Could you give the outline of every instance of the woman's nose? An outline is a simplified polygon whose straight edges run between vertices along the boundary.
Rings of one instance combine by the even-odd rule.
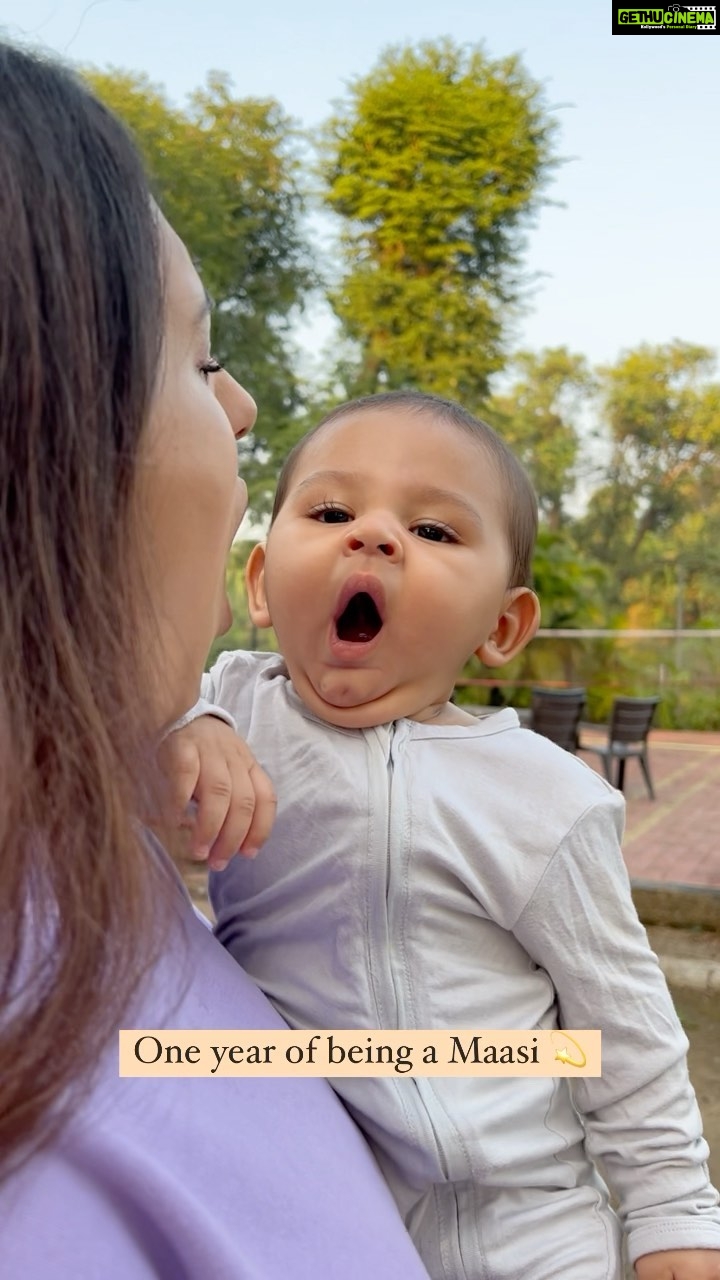
[[[252,397],[224,368],[213,377],[216,396],[230,422],[235,438],[240,439],[252,431],[257,415],[257,407]]]

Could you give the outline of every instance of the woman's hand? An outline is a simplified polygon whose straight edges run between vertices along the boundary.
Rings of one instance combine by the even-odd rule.
[[[191,828],[192,856],[198,860],[206,860],[213,870],[222,870],[237,851],[247,857],[254,857],[272,829],[277,803],[271,781],[254,758],[247,744],[223,721],[210,715],[203,715],[183,727],[168,734],[159,747],[160,763],[170,785],[170,803],[176,825]]]
[[[636,1260],[635,1267],[637,1280],[720,1280],[720,1250],[711,1249],[687,1249],[685,1250],[667,1250],[644,1255]]]

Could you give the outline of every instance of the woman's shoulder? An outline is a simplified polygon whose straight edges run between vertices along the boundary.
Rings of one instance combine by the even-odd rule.
[[[299,1280],[333,1272],[351,1277],[402,1275],[417,1280],[424,1275],[388,1194],[360,1136],[324,1081],[299,1077],[119,1078],[117,1046],[112,1044],[86,1098],[59,1137],[0,1190],[0,1218],[4,1263],[10,1275],[43,1275],[44,1280],[116,1280],[133,1277],[245,1280],[260,1273],[269,1280],[292,1275]],[[209,1028],[230,1041],[249,1029],[266,1043],[283,1024],[258,990],[187,905],[183,903],[159,961],[150,972],[127,1023],[143,1030]]]

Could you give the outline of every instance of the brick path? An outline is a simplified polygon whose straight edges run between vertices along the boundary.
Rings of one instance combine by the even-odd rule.
[[[651,732],[649,743],[650,766],[657,799],[649,800],[638,762],[633,759],[626,764],[625,795],[629,807],[624,848],[625,859],[632,879],[720,888],[720,733],[680,732],[656,730]],[[600,758],[587,755],[584,760],[601,770]],[[584,728],[582,736],[589,740],[596,734]]]

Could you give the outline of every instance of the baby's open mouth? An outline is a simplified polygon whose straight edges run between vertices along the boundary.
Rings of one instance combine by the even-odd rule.
[[[383,622],[376,604],[369,593],[361,591],[352,595],[336,622],[337,636],[341,641],[355,643],[366,643],[375,638],[383,626]]]

